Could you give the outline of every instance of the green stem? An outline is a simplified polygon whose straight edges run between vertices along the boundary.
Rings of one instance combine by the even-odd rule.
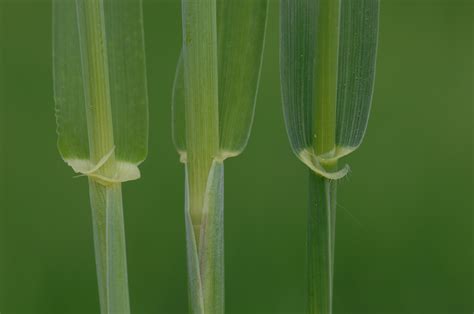
[[[337,182],[323,177],[316,174],[310,170],[309,173],[309,194],[308,227],[307,235],[308,241],[308,313],[315,314],[332,314],[332,309],[333,278],[334,270],[334,255],[335,233],[336,207],[336,202]]]
[[[89,183],[93,222],[93,226],[95,250],[101,313],[130,313],[126,257],[126,251],[121,187],[120,183],[107,186],[101,185],[90,178]]]
[[[112,110],[110,94],[104,11],[104,0],[76,0],[84,89],[85,96],[90,156],[91,161],[96,164],[114,149],[114,140]],[[92,210],[94,238],[101,313],[130,313],[127,273],[125,240],[121,186],[120,182],[104,185],[90,178],[89,183],[90,197]],[[115,155],[113,152],[105,164],[97,171],[99,175],[108,178],[113,178],[117,170],[116,166]]]
[[[224,314],[224,207],[223,198],[224,176],[224,167],[222,162],[218,161],[214,161],[209,173],[204,196],[203,194],[204,202],[202,213],[202,223],[197,230],[193,224],[189,203],[189,181],[188,172],[186,167],[186,202],[185,211],[188,261],[188,283],[190,310],[194,314]],[[199,239],[196,234],[196,230],[200,231]]]

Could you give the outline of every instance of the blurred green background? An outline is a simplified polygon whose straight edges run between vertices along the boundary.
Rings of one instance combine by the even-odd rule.
[[[473,313],[473,303],[473,50],[474,6],[472,0],[382,0],[379,53],[375,94],[367,136],[361,148],[347,159],[353,171],[339,186],[335,279],[335,313]],[[99,313],[87,181],[83,178],[73,179],[73,173],[60,158],[56,148],[51,66],[51,3],[47,0],[0,0],[0,59],[1,92],[0,217],[0,313]],[[226,162],[226,313],[304,313],[305,227],[307,196],[307,170],[291,153],[283,124],[279,86],[278,47],[278,1],[271,0],[266,48],[253,132],[247,149],[241,157]],[[150,107],[150,154],[142,168],[142,179],[124,185],[124,194],[130,288],[133,313],[187,313],[187,304],[183,202],[183,170],[171,141],[170,110],[171,88],[181,40],[180,1],[144,0]]]

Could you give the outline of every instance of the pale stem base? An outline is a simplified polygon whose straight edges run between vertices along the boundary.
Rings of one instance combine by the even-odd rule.
[[[91,199],[94,240],[97,272],[101,313],[104,314],[114,313],[126,314],[130,313],[127,270],[125,237],[121,185],[120,183],[107,186],[102,185],[89,178],[90,201]]]

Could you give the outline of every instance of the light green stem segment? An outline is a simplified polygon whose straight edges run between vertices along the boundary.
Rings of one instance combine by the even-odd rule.
[[[196,228],[190,211],[189,194],[189,180],[187,168],[186,169],[186,198],[185,210],[186,232],[188,263],[188,288],[189,302],[191,313],[196,314],[224,314],[224,308],[224,204],[223,200],[224,186],[224,164],[220,161],[214,161],[210,170],[205,190],[200,228]],[[200,237],[195,234],[198,229],[200,233]]]
[[[315,139],[313,145],[317,155],[324,155],[330,158],[335,153],[336,143],[336,110],[337,88],[338,60],[340,18],[341,0],[319,0],[317,11],[317,23],[316,28],[317,36],[315,65],[314,112]]]
[[[99,290],[101,313],[130,313],[127,271],[125,237],[121,187],[120,183],[108,186],[104,186],[90,179],[89,183],[92,212],[96,262]]]
[[[76,0],[81,52],[81,58],[84,81],[90,156],[92,162],[96,163],[113,150],[114,146],[112,111],[110,96],[109,79],[104,14],[104,0]],[[101,313],[130,313],[127,274],[125,240],[122,201],[121,184],[117,183],[104,186],[90,178],[89,182],[92,211],[97,272],[98,276]],[[108,177],[113,177],[116,170],[115,154],[113,154],[99,170],[99,174]]]
[[[309,194],[308,227],[307,235],[308,239],[308,313],[313,314],[332,314],[332,303],[333,287],[335,235],[336,209],[336,203],[337,181],[328,179],[318,175],[309,170]]]

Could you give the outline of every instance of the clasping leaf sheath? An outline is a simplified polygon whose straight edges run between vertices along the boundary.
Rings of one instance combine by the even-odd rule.
[[[146,85],[142,9],[140,0],[53,0],[53,44],[54,86],[59,151],[64,160],[79,174],[88,177],[92,212],[101,313],[130,313],[128,291],[121,183],[141,177],[137,166],[146,158],[148,135],[148,106]]]
[[[177,69],[173,91],[173,139],[186,170],[186,196],[185,209],[188,255],[188,273],[190,306],[192,313],[224,313],[223,197],[224,159],[239,155],[244,149],[248,140],[253,118],[263,50],[268,0],[182,0],[183,26],[183,46]]]
[[[136,179],[139,174],[138,169],[134,169],[146,158],[148,137],[148,102],[147,95],[141,1],[117,0],[53,0],[53,17],[54,21],[53,46],[54,85],[58,136],[58,147],[63,158],[80,173],[87,169],[91,169],[113,149],[116,162],[129,164],[119,166],[115,175],[122,181],[129,179]],[[93,130],[93,112],[100,107],[97,101],[108,104],[112,128],[113,146],[107,147],[91,158]],[[97,11],[97,25],[85,13],[86,7],[93,5]],[[97,61],[101,63],[101,71],[92,69]],[[93,40],[104,41],[100,45]]]
[[[322,314],[332,313],[332,293],[333,287],[336,196],[336,180],[345,176],[349,169],[347,165],[338,170],[338,160],[356,149],[361,144],[366,130],[372,98],[375,70],[378,29],[379,0],[281,0],[281,45],[280,49],[281,83],[285,124],[292,149],[301,161],[308,166],[310,174],[310,201],[308,215],[308,312]]]
[[[320,163],[337,160],[355,150],[361,143],[366,130],[371,104],[374,81],[378,28],[379,0],[281,0],[281,83],[285,123],[292,148],[296,155],[315,172],[332,179],[338,179],[348,172],[328,173]],[[327,151],[323,150],[323,145],[332,147]]]

